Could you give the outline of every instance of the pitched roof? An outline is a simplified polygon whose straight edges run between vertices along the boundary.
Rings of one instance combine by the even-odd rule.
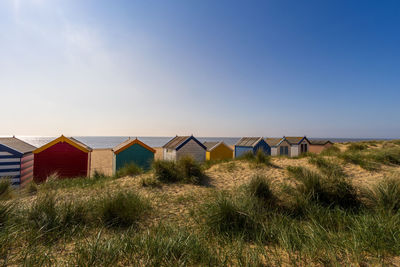
[[[236,144],[235,146],[242,146],[249,147],[253,147],[257,145],[259,141],[263,139],[262,137],[242,137]]]
[[[220,145],[224,145],[225,146],[231,150],[233,149],[231,148],[223,142],[221,141],[219,142],[204,142],[203,144],[207,147],[207,151],[210,151],[214,149]]]
[[[211,148],[213,148],[219,144],[220,143],[222,142],[205,142],[203,143],[206,147],[208,152],[209,151],[213,149]]]
[[[178,150],[191,140],[193,140],[206,150],[207,149],[206,146],[196,139],[195,137],[191,136],[176,136],[164,145],[163,148],[170,149]]]
[[[33,151],[34,154],[39,153],[56,144],[61,142],[65,142],[86,153],[87,153],[93,150],[88,146],[84,144],[76,139],[71,137],[69,138],[62,135],[61,136],[52,141]]]
[[[145,144],[136,138],[137,139],[132,139],[130,138],[128,139],[122,143],[118,145],[111,150],[113,150],[115,154],[117,154],[129,147],[135,144],[138,144],[150,151],[154,153],[156,152],[156,150]]]
[[[277,146],[279,144],[282,139],[283,138],[266,138],[265,140],[268,145],[272,147],[273,146]]]
[[[0,138],[0,144],[4,145],[18,152],[23,154],[32,152],[33,151],[37,148],[17,138],[13,137],[10,138]]]
[[[292,145],[294,144],[298,144],[304,139],[305,139],[309,142],[307,138],[305,136],[303,137],[284,137],[284,138],[288,143]]]
[[[309,140],[312,145],[324,145],[328,143],[334,144],[329,140]]]

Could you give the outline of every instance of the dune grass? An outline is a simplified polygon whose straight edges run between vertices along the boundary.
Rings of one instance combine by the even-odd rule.
[[[97,206],[99,216],[104,225],[108,227],[136,227],[138,223],[145,215],[151,208],[150,204],[147,199],[144,198],[138,194],[133,192],[129,192],[123,193],[121,192],[116,195],[108,195],[102,198],[99,202]]]
[[[129,176],[135,176],[143,173],[145,171],[137,165],[133,163],[130,163],[125,165],[116,172],[116,177],[119,178]]]
[[[174,161],[157,160],[153,162],[152,168],[154,173],[155,178],[162,183],[178,183],[176,182],[194,184],[200,185],[205,183],[205,176],[203,166],[190,157],[183,157],[176,162]]]
[[[339,153],[335,156],[311,156],[307,159],[280,160],[286,164],[298,165],[287,169],[257,168],[235,161],[222,163],[209,173],[213,187],[192,186],[193,180],[186,178],[200,175],[198,168],[203,172],[204,166],[197,165],[190,160],[183,162],[161,162],[161,171],[142,175],[139,179],[117,179],[100,175],[95,178],[76,180],[54,180],[37,186],[35,193],[22,195],[16,194],[11,200],[0,201],[0,265],[22,266],[234,266],[366,266],[397,265],[400,254],[400,181],[395,153],[383,160],[374,158],[377,152],[394,147],[385,147]],[[388,177],[380,182],[353,186],[351,172],[344,170],[342,154],[358,154],[363,158],[386,167],[376,171],[377,177],[383,173]],[[236,183],[230,187],[219,187],[225,180],[218,181],[222,174],[228,174]],[[169,172],[180,177],[160,180],[155,177]],[[227,169],[231,163],[241,172],[232,172]],[[237,183],[239,177],[232,177],[237,174],[247,182]],[[154,184],[161,189],[141,188]],[[178,185],[164,185],[172,182]]]
[[[0,201],[3,200],[7,200],[12,198],[12,193],[13,191],[11,183],[9,178],[5,177],[2,177],[0,180]]]

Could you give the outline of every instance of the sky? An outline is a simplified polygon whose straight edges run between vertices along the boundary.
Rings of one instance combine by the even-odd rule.
[[[305,135],[311,137],[379,138],[400,138],[400,1],[307,0],[303,1],[275,0],[234,1],[230,0],[173,1],[95,0],[0,0],[0,135],[51,136],[61,135],[90,136],[168,136],[192,134],[199,136],[274,136]]]

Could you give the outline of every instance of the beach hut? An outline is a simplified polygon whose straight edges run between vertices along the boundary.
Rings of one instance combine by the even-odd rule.
[[[130,139],[130,138],[124,142],[113,148],[114,155],[113,160],[114,173],[126,165],[131,163],[135,164],[145,170],[150,169],[151,164],[154,160],[155,149],[154,149],[137,139]]]
[[[255,155],[258,150],[262,150],[266,155],[271,155],[271,149],[270,147],[262,137],[243,137],[236,143],[234,152],[235,154],[235,158],[239,157],[246,153],[251,152]]]
[[[206,155],[206,146],[199,141],[193,136],[176,136],[163,146],[163,156],[164,160],[172,160],[176,161],[185,156],[189,156],[198,161],[205,161]]]
[[[278,155],[286,155],[290,157],[296,157],[300,155],[309,151],[310,143],[310,142],[305,136],[303,137],[283,137],[283,138],[277,146],[278,148]]]
[[[19,139],[13,137],[11,138],[0,138],[0,178],[11,178],[11,183],[16,186],[18,185],[23,186],[27,183],[31,181],[33,177],[33,166],[34,158],[32,152],[37,148]]]
[[[265,140],[267,144],[271,147],[271,156],[276,156],[283,153],[278,153],[282,151],[278,151],[278,147],[282,139],[283,138],[266,138]],[[281,152],[285,153],[285,150]]]
[[[328,140],[310,140],[309,152],[310,152],[318,154],[322,152],[324,150],[332,146],[333,146],[333,142],[332,142]]]
[[[73,138],[69,138],[62,136],[33,151],[34,155],[34,180],[37,182],[42,182],[46,180],[49,175],[56,174],[61,178],[83,177],[88,175],[90,168],[90,153],[92,149],[77,140]]]
[[[223,142],[204,142],[203,144],[207,147],[206,156],[206,160],[219,160],[232,159],[233,157],[233,149],[231,148]]]

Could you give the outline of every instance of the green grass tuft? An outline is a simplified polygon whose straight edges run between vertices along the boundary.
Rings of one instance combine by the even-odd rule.
[[[140,221],[151,207],[149,201],[138,194],[133,192],[127,192],[125,193],[121,192],[114,196],[109,195],[100,200],[99,211],[100,217],[103,223],[108,227],[135,227]]]
[[[5,177],[1,177],[3,178],[0,178],[0,200],[9,200],[11,197],[12,199],[12,193],[13,191],[12,186],[10,180],[10,178]]]

